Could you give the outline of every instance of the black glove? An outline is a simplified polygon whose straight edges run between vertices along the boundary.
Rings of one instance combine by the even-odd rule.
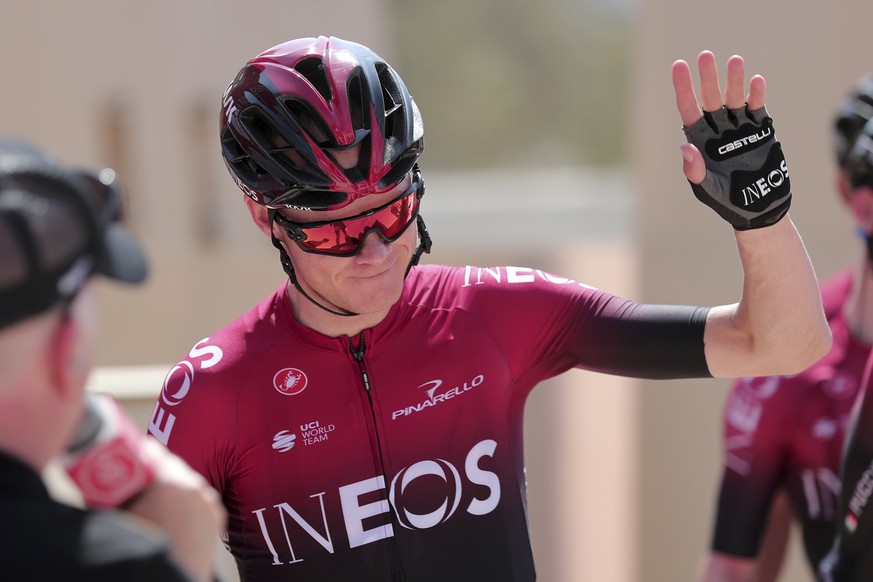
[[[692,126],[683,128],[689,142],[696,146],[703,155],[707,172],[701,184],[691,184],[695,197],[712,208],[738,231],[765,227],[776,223],[784,216],[790,206],[791,196],[787,165],[779,142],[775,137],[772,121],[764,107],[750,112],[748,108],[730,109],[723,107],[717,111],[707,112]]]

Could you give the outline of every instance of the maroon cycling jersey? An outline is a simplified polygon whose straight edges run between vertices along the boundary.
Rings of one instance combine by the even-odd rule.
[[[833,346],[828,354],[804,372],[795,376],[749,378],[736,381],[724,410],[724,467],[712,548],[716,552],[745,557],[756,557],[774,494],[780,489],[785,488],[801,527],[807,557],[813,569],[830,548],[836,531],[837,501],[840,489],[840,462],[847,423],[870,348],[854,339],[849,332],[844,308],[852,288],[853,276],[847,272],[822,283],[822,298],[833,339]]]
[[[221,494],[229,514],[227,544],[237,560],[242,580],[302,580],[529,581],[535,578],[527,524],[522,431],[524,402],[536,383],[574,367],[644,377],[707,377],[703,348],[704,308],[641,305],[541,271],[514,267],[493,268],[420,266],[411,270],[400,299],[382,322],[354,337],[328,337],[301,325],[293,319],[285,285],[231,325],[203,340],[168,373],[148,431],[202,473]]]

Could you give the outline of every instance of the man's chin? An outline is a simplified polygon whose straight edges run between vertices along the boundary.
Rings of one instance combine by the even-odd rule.
[[[390,285],[369,285],[365,282],[360,285],[349,302],[356,307],[348,310],[364,315],[383,313],[390,309],[399,299],[402,293],[402,281],[399,283],[394,283]]]

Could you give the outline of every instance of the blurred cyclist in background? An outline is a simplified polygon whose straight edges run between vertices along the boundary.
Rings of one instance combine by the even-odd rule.
[[[873,489],[873,387],[873,360],[868,359],[865,373],[852,415],[842,460],[841,475],[842,484],[835,519],[836,536],[833,548],[821,562],[819,568],[820,579],[824,582],[865,582],[873,579],[873,511],[868,510],[868,502]],[[873,220],[873,124],[872,120],[867,123],[851,149],[847,161],[847,180],[856,197],[863,197],[855,205],[865,210],[868,222]],[[873,312],[868,308],[866,312],[859,315],[867,322],[873,317]],[[871,283],[868,275],[863,292],[869,293]],[[868,248],[873,248],[873,243],[868,242]]]
[[[800,524],[806,555],[812,571],[832,545],[840,482],[840,459],[847,422],[873,341],[873,282],[871,274],[873,219],[873,191],[851,176],[857,163],[850,154],[856,139],[873,113],[873,77],[864,77],[843,101],[834,119],[833,140],[837,164],[836,187],[839,198],[851,214],[860,239],[857,265],[821,282],[822,301],[834,341],[830,353],[799,375],[737,379],[724,409],[724,467],[710,552],[702,565],[701,582],[765,582],[775,580],[781,569],[793,515]]]

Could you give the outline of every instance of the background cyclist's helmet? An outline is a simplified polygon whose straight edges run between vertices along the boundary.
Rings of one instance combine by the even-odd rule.
[[[390,190],[409,173],[423,150],[423,123],[420,113],[403,81],[390,65],[367,47],[333,37],[295,39],[276,46],[255,57],[242,68],[223,96],[221,122],[221,144],[225,163],[239,187],[258,204],[273,208],[294,207],[315,210],[332,210],[344,207],[360,197]],[[360,145],[359,163],[346,169],[336,162],[332,153]]]
[[[849,155],[856,138],[860,133],[866,122],[873,117],[873,76],[869,75],[860,79],[852,93],[846,96],[841,103],[834,120],[833,139],[837,161],[840,167],[845,170]]]
[[[866,187],[873,190],[873,119],[870,119],[860,130],[846,158],[845,171],[852,189]]]

